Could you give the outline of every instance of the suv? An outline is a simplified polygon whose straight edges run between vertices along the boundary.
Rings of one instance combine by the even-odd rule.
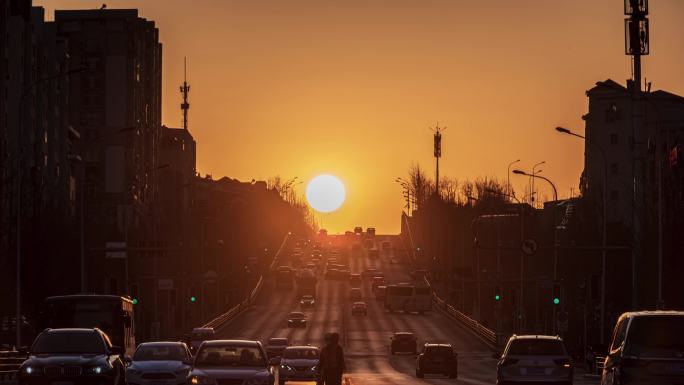
[[[278,384],[283,385],[288,381],[318,381],[318,366],[320,362],[320,353],[318,347],[306,346],[295,346],[286,348],[283,353],[278,368],[279,379]]]
[[[644,311],[642,312],[630,312],[622,314],[615,327],[608,355],[604,363],[601,384],[677,384],[684,383],[684,333],[684,312],[678,311]]]
[[[125,350],[121,347],[112,345],[106,334],[97,328],[92,329],[78,328],[66,328],[64,329],[46,329],[37,336],[31,347],[28,359],[23,362],[19,369],[18,380],[19,385],[25,385],[55,383],[95,383],[105,385],[125,385],[125,367],[122,357]]]
[[[404,352],[409,353],[416,354],[417,350],[417,339],[412,332],[396,332],[391,338],[390,351],[392,355],[396,354],[398,352]]]
[[[519,336],[513,335],[509,340],[497,364],[497,385],[508,384],[514,384],[522,382],[538,382],[568,385],[572,384],[573,378],[573,367],[571,359],[566,350],[562,339],[557,336],[535,335],[527,335]]]
[[[442,374],[451,378],[457,378],[458,369],[457,354],[453,352],[452,344],[425,343],[422,351],[417,358],[416,377],[423,378],[425,374]]]
[[[204,342],[200,347],[195,357],[194,364],[190,373],[188,384],[195,385],[222,384],[231,385],[236,384],[273,385],[275,378],[273,369],[270,365],[275,365],[277,358],[267,361],[267,355],[259,341],[237,340],[213,340]]]
[[[270,358],[277,357],[281,356],[284,350],[290,345],[288,338],[284,337],[273,337],[268,340],[265,349],[268,357]]]

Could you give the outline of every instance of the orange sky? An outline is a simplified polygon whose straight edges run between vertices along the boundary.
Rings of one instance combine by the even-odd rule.
[[[99,0],[34,0],[34,4],[46,7],[50,20],[55,9],[95,8],[105,1],[109,8],[138,8],[142,17],[156,21],[164,45],[163,70],[163,123],[179,127],[181,119],[179,86],[182,81],[183,55],[188,57],[191,106],[190,128],[198,143],[198,171],[247,180],[279,176],[306,180],[322,172],[339,176],[346,183],[348,200],[339,211],[323,217],[323,226],[336,233],[357,225],[377,227],[380,233],[398,232],[402,195],[394,177],[404,175],[413,161],[433,171],[432,139],[427,127],[439,123],[448,127],[444,134],[441,174],[464,180],[479,176],[506,177],[506,165],[519,157],[523,169],[545,159],[544,175],[556,182],[561,198],[577,187],[583,160],[583,142],[554,132],[556,124],[583,131],[581,116],[588,110],[584,92],[597,81],[612,78],[624,84],[631,70],[623,46],[623,0],[260,0]],[[657,88],[684,95],[684,0],[651,0],[651,55],[644,60],[644,76]],[[526,181],[512,175],[516,188],[521,191]]]

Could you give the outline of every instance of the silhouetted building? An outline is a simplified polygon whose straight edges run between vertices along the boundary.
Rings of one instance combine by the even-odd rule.
[[[658,296],[659,254],[662,259],[662,277],[663,299],[667,306],[684,305],[684,301],[678,293],[684,292],[684,285],[674,274],[684,269],[684,265],[679,257],[684,251],[684,244],[680,235],[684,229],[684,176],[681,165],[681,144],[684,139],[684,98],[662,90],[654,91],[646,90],[633,111],[631,82],[625,87],[611,80],[598,83],[586,93],[589,98],[589,112],[583,117],[586,123],[585,167],[581,182],[582,195],[593,204],[595,218],[601,218],[604,165],[599,148],[603,150],[606,157],[608,218],[609,228],[608,245],[630,246],[633,206],[633,168],[635,156],[644,159],[644,201],[639,203],[644,212],[639,215],[643,232],[641,259],[636,262],[638,302],[641,307],[655,307]],[[630,295],[623,288],[631,288],[631,270],[619,273],[613,268],[611,272],[613,277],[623,275],[624,282],[615,283],[623,289],[621,294]],[[633,140],[633,122],[643,122],[643,137]],[[630,265],[630,256],[627,252],[612,254],[613,258],[620,258],[623,262],[619,266]]]
[[[161,70],[162,49],[154,22],[138,17],[138,10],[116,9],[55,11],[55,21],[59,35],[67,40],[71,66],[87,65],[89,70],[70,84],[70,122],[82,136],[85,171],[85,244],[89,274],[88,291],[123,294],[130,290],[126,282],[128,258],[134,257],[133,253],[107,252],[107,247],[123,244],[151,248],[157,245],[154,205],[158,192],[156,186],[161,130]],[[148,287],[155,287],[154,277],[149,277]],[[151,319],[158,318],[152,313]]]

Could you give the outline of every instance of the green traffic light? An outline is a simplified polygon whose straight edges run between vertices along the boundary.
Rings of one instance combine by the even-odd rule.
[[[501,296],[497,294],[496,296],[495,294],[495,300],[498,301],[501,299]]]
[[[194,303],[195,301],[196,303],[197,299],[195,296],[191,296],[190,299],[190,301]]]
[[[560,304],[560,299],[558,298],[553,298],[553,303],[556,305]]]
[[[137,298],[133,298],[132,301],[133,305],[137,305],[138,304],[138,300]]]

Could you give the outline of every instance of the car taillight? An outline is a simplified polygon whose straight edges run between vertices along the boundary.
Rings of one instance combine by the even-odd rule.
[[[501,366],[513,365],[517,363],[518,361],[518,359],[512,358],[506,358],[501,362]]]
[[[570,368],[571,366],[571,361],[568,359],[558,359],[554,360],[554,362],[557,366],[560,366],[566,368]]]

